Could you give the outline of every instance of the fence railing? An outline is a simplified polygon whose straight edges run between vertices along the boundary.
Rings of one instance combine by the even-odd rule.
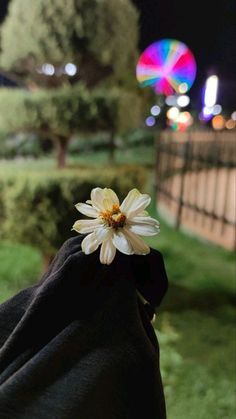
[[[235,132],[204,132],[174,133],[170,131],[163,131],[156,142],[157,153],[156,158],[155,181],[158,209],[174,224],[176,228],[183,227],[211,241],[230,249],[235,249],[236,205],[236,136]]]

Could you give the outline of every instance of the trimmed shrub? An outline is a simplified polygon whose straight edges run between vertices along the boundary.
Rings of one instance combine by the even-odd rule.
[[[134,147],[147,145],[148,146],[154,147],[154,144],[156,133],[152,132],[145,128],[139,128],[130,132],[126,135],[124,137],[124,144],[128,147]]]
[[[95,134],[97,133],[87,135],[79,136],[80,135],[75,135],[71,140],[68,147],[68,154],[71,155],[77,155],[82,152],[86,152],[97,151],[106,150],[109,148],[110,140],[110,136],[108,133],[104,132],[98,132],[100,133]]]
[[[115,190],[122,200],[129,190],[136,187],[143,191],[146,180],[146,170],[137,166],[118,166],[102,169],[89,169],[85,168],[77,169],[66,169],[62,172],[51,169],[45,172],[23,170],[18,172],[7,174],[0,177],[0,199],[2,231],[2,238],[32,245],[40,249],[44,254],[49,256],[54,254],[64,241],[72,235],[71,228],[75,220],[83,216],[78,213],[74,207],[77,202],[83,202],[89,199],[91,189],[97,186],[104,187],[110,187]]]
[[[44,154],[43,143],[47,141],[40,140],[37,136],[33,134],[29,134],[25,135],[24,133],[20,133],[15,135],[9,136],[6,135],[2,140],[0,139],[1,143],[0,152],[0,158],[9,159],[20,157],[29,157],[38,158]],[[50,144],[51,146],[51,141]]]

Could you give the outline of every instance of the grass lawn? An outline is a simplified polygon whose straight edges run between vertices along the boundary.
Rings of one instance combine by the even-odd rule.
[[[21,244],[15,244],[4,241],[0,243],[0,304],[6,300],[21,289],[37,281],[42,270],[42,258],[40,252],[28,246]]]
[[[140,146],[135,148],[131,148],[126,150],[117,150],[115,158],[115,164],[140,164],[148,167],[152,167],[154,163],[155,155],[153,152],[153,148],[148,146]],[[52,157],[42,159],[23,159],[19,158],[15,160],[4,160],[0,161],[0,174],[8,172],[11,173],[14,166],[14,170],[38,169],[43,170],[56,167],[56,160]],[[105,151],[94,152],[84,152],[79,154],[75,157],[68,157],[67,162],[68,166],[93,166],[109,166],[109,153]]]
[[[170,283],[169,291],[164,300],[155,324],[156,331],[160,341],[162,366],[168,414],[168,419],[234,419],[236,408],[235,390],[236,370],[236,339],[235,328],[236,310],[234,305],[236,284],[235,259],[233,254],[223,250],[198,241],[173,230],[161,221],[161,232],[159,236],[149,239],[149,244],[163,253]]]
[[[159,236],[148,240],[149,244],[163,253],[170,284],[169,290],[159,310],[155,326],[161,348],[161,364],[164,381],[168,415],[168,419],[235,419],[236,401],[234,396],[236,367],[235,356],[236,345],[235,326],[236,310],[234,306],[236,284],[235,279],[235,259],[233,254],[175,231],[161,220],[161,232]],[[30,282],[36,278],[40,270],[40,255],[33,253],[25,257],[24,253],[31,250],[22,247],[21,253],[16,245],[4,244],[0,246],[0,285],[2,301],[26,284],[26,279]],[[151,167],[154,161],[155,154],[150,147],[139,147],[125,152],[120,151],[117,155],[117,163],[136,163]],[[104,166],[107,161],[107,153],[83,153],[75,159],[70,159],[71,164]],[[37,167],[43,170],[56,165],[52,158],[44,161],[13,162],[15,171],[22,166],[30,168]],[[2,164],[3,171],[12,169],[13,165],[6,162]],[[150,211],[156,218],[156,212],[154,207]],[[25,260],[29,266],[25,267]],[[25,282],[20,282],[23,277]]]

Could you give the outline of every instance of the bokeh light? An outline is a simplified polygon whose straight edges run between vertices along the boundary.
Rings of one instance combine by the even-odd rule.
[[[182,82],[179,86],[178,90],[180,94],[183,94],[187,92],[188,90],[188,84],[184,82],[183,84]]]
[[[166,97],[165,102],[168,106],[176,106],[177,104],[177,96],[173,95],[170,95]]]
[[[223,116],[221,115],[216,115],[218,116],[214,116],[211,122],[212,122],[212,126],[214,130],[220,130],[224,129],[225,125],[225,120]]]
[[[75,64],[71,63],[67,63],[65,66],[65,73],[70,76],[74,76],[77,72],[77,66]]]
[[[49,63],[44,63],[42,66],[42,73],[46,75],[51,76],[55,74],[55,69],[53,65]]]
[[[136,75],[141,87],[152,86],[157,94],[171,95],[175,92],[180,93],[184,93],[191,88],[196,76],[196,63],[193,54],[185,44],[179,41],[171,39],[163,39],[148,46],[140,56],[136,69]]]
[[[206,81],[205,91],[204,98],[204,102],[205,106],[209,108],[214,106],[216,102],[218,87],[218,77],[215,75],[211,75],[213,76],[208,77]]]
[[[231,118],[235,121],[236,121],[236,111],[235,111],[231,114]]]
[[[222,111],[222,106],[218,104],[217,104],[213,106],[212,113],[213,115],[217,115],[221,113]]]
[[[176,118],[178,117],[180,112],[178,108],[176,107],[171,107],[167,112],[167,117],[172,120],[178,119]]]
[[[177,105],[181,107],[185,107],[189,105],[190,101],[190,100],[189,96],[185,95],[182,95],[178,97],[177,100]]]
[[[158,105],[154,105],[154,107],[153,105],[150,111],[153,116],[158,116],[160,114],[161,110],[161,109]]]
[[[206,116],[211,116],[213,112],[213,107],[209,107],[205,106],[203,109],[203,115]]]
[[[188,126],[192,123],[193,119],[190,113],[191,112],[186,111],[185,112],[181,112],[178,117],[177,120],[178,122],[183,124],[187,126]]]
[[[225,127],[228,129],[234,129],[236,126],[236,121],[232,119],[228,119],[230,120],[226,121]]]
[[[145,122],[146,126],[151,127],[155,125],[156,121],[154,117],[152,116],[150,116],[146,118]]]

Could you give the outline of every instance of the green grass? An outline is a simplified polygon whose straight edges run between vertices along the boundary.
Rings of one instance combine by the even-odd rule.
[[[175,231],[161,220],[161,232],[159,236],[148,239],[149,244],[163,253],[170,284],[168,292],[159,311],[155,325],[156,331],[160,341],[163,379],[165,384],[165,392],[169,419],[217,419],[234,418],[236,409],[235,390],[235,382],[236,362],[235,358],[236,348],[235,322],[236,316],[235,302],[236,274],[235,259],[234,254],[211,245],[199,241],[182,233]],[[156,215],[153,209],[151,215]]]
[[[115,164],[139,164],[150,167],[154,164],[155,155],[152,148],[147,146],[139,146],[139,147],[127,149],[128,150],[117,150],[115,157]],[[47,158],[39,159],[20,159],[11,161],[9,160],[4,160],[0,161],[0,173],[11,172],[14,166],[14,170],[18,170],[35,169],[39,168],[42,170],[44,170],[56,167],[56,161],[52,156]],[[74,165],[83,167],[94,166],[109,166],[109,154],[107,151],[91,152],[86,152],[80,153],[76,156],[68,157],[67,162],[68,166],[74,166]]]
[[[162,367],[167,369],[165,376],[165,390],[168,415],[168,419],[189,419],[228,418],[233,419],[235,414],[235,331],[235,310],[228,305],[224,305],[208,312],[190,308],[182,311],[164,311],[157,323],[157,327],[161,328],[162,332],[168,335],[170,326],[176,335],[175,341],[161,345],[161,360],[164,356]],[[179,363],[170,362],[171,358],[165,361],[164,354],[166,350],[174,357],[179,356]]]
[[[0,247],[0,303],[6,300],[21,289],[37,281],[42,271],[42,258],[40,252],[28,246],[21,244],[15,244],[7,242],[1,242]]]
[[[155,248],[159,248],[165,256],[165,260],[168,268],[168,272],[173,285],[183,288],[190,292],[202,294],[210,293],[211,296],[220,294],[222,299],[226,295],[232,295],[236,290],[236,284],[235,277],[236,273],[235,256],[232,252],[227,251],[211,244],[207,244],[193,237],[186,235],[171,228],[159,216],[154,214],[152,209],[152,215],[159,219],[161,226],[161,231],[159,235],[148,239],[148,243]],[[212,302],[208,301],[207,306]]]

